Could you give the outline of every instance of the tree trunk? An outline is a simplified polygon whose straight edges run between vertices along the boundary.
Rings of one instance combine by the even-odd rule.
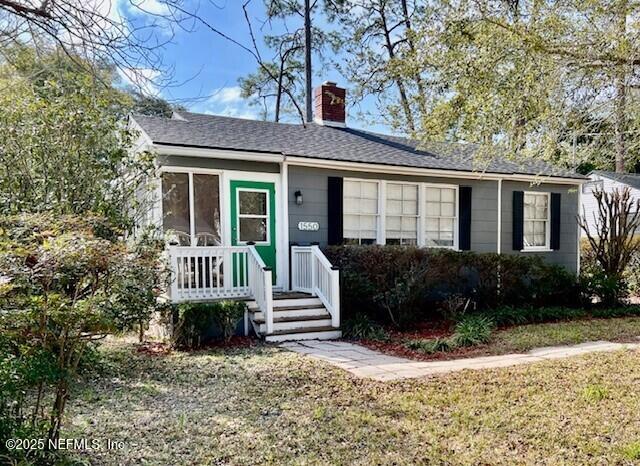
[[[625,64],[617,66],[615,80],[614,120],[615,142],[615,171],[619,173],[625,173],[626,151],[627,153],[626,141],[627,115],[626,82],[627,68]],[[621,0],[618,11],[617,24],[617,34],[619,41],[626,41],[626,22],[628,7],[628,0]]]
[[[282,93],[282,81],[283,77],[282,75],[283,71],[281,66],[281,69],[278,78],[276,95],[275,110],[275,115],[274,120],[275,122],[279,122],[280,116],[280,112]]]
[[[311,28],[310,5],[310,0],[305,0],[304,22],[305,36],[305,99],[306,121],[311,122],[313,118],[312,103],[312,62],[311,51],[312,45]]]
[[[408,101],[406,89],[404,82],[397,76],[394,76],[394,81],[399,91],[401,104],[406,120],[410,132],[414,132],[415,128],[412,111]],[[385,39],[385,47],[388,52],[389,60],[392,61],[395,59],[395,53],[393,44],[391,38],[391,33],[387,24],[386,14],[384,10],[384,5],[383,3],[377,11],[380,15],[383,32]]]
[[[408,7],[407,0],[401,0],[406,31],[407,41],[408,46],[413,58],[417,55],[415,46],[412,35],[413,34]],[[416,71],[414,77],[418,91],[417,102],[422,118],[427,114],[426,105],[426,93],[423,81],[419,71]]]

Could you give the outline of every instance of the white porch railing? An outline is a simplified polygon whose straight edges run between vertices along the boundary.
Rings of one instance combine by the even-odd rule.
[[[310,293],[318,297],[323,303],[332,317],[332,327],[340,327],[340,304],[339,271],[334,268],[318,246],[292,246],[291,252],[292,274],[292,290]]]
[[[170,293],[172,301],[176,303],[194,300],[208,300],[230,298],[253,298],[264,315],[268,333],[272,332],[273,324],[272,285],[272,272],[266,266],[253,246],[230,246],[198,247],[170,246],[168,250],[172,273]]]
[[[249,246],[248,265],[249,282],[252,296],[256,302],[257,307],[263,312],[265,321],[266,333],[270,335],[273,331],[273,302],[272,279],[272,270],[266,267],[264,262],[256,250],[254,246]]]

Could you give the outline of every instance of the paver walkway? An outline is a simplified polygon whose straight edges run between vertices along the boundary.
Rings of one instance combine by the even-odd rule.
[[[370,378],[380,381],[386,381],[409,378],[414,378],[469,369],[498,368],[547,360],[564,358],[594,352],[611,351],[623,349],[640,349],[640,343],[615,343],[604,341],[589,342],[575,345],[538,348],[525,353],[470,358],[441,361],[423,362],[387,355],[356,344],[338,341],[325,341],[311,340],[282,343],[282,347],[313,358],[323,360],[348,371],[359,377]]]

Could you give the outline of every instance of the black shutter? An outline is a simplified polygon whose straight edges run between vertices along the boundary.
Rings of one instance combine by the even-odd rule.
[[[472,188],[468,186],[461,186],[459,189],[459,250],[471,250],[471,224],[472,202]]]
[[[328,177],[328,207],[328,245],[337,245],[342,244],[343,240],[343,179],[340,177]]]
[[[513,191],[513,223],[512,227],[513,239],[513,250],[519,251],[523,249],[524,206],[524,191]]]
[[[560,231],[561,209],[561,193],[551,193],[550,206],[550,219],[551,223],[550,228],[550,248],[554,250],[560,250]]]

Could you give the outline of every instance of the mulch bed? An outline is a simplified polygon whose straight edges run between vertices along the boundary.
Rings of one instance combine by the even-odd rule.
[[[410,349],[404,345],[408,340],[416,340],[442,338],[450,336],[453,330],[450,322],[439,321],[437,322],[424,322],[416,325],[416,327],[407,331],[400,331],[393,329],[385,329],[390,338],[388,341],[361,340],[357,342],[371,349],[390,355],[423,361],[458,359],[460,358],[480,356],[489,354],[488,348],[484,345],[466,348],[459,348],[452,351],[428,354]]]
[[[247,348],[256,346],[259,342],[256,338],[248,336],[233,336],[227,341],[210,341],[197,350],[208,349],[234,349]],[[170,344],[159,342],[145,342],[140,344],[136,345],[136,352],[154,356],[162,356],[170,354],[173,350]]]
[[[222,340],[218,341],[212,341],[204,345],[203,348],[221,349],[238,348],[247,348],[256,346],[260,342],[255,337],[247,336],[233,336],[227,341]]]
[[[165,343],[157,342],[145,342],[135,346],[136,352],[145,354],[153,356],[163,356],[168,354],[172,352],[170,345]]]

